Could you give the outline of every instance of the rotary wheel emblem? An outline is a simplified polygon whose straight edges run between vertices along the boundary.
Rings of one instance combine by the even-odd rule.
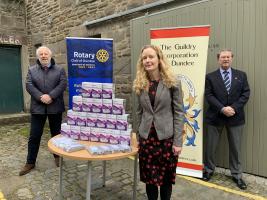
[[[98,50],[98,52],[96,53],[96,57],[99,62],[103,62],[102,63],[107,61],[109,57],[109,55],[107,51],[103,49],[102,49]]]

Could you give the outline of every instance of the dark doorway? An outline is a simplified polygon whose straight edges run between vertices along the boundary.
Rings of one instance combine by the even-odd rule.
[[[21,67],[20,48],[18,47],[4,46],[0,46],[0,113],[15,113],[23,111],[23,99],[22,82]]]

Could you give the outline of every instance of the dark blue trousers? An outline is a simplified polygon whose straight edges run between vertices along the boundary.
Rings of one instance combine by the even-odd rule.
[[[31,117],[31,121],[30,134],[28,142],[28,148],[27,163],[30,164],[35,164],[39,149],[41,139],[43,132],[44,126],[47,118],[48,118],[51,136],[52,137],[60,133],[61,127],[62,117],[62,113],[58,113],[60,114],[32,114]],[[54,157],[58,157],[58,156],[54,154]]]

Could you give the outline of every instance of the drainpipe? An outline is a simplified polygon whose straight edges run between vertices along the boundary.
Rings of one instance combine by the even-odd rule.
[[[141,6],[125,11],[118,13],[117,13],[107,16],[94,20],[90,21],[86,21],[81,25],[86,26],[95,25],[95,24],[109,20],[114,19],[128,15],[133,13],[142,11],[155,7],[170,3],[176,1],[174,0],[162,0],[152,3]]]

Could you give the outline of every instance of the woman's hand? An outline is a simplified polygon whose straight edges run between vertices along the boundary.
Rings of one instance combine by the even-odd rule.
[[[178,147],[174,145],[173,145],[172,149],[175,156],[179,156],[181,154],[182,148],[183,147]]]
[[[139,141],[138,141],[136,133],[133,133],[132,131],[131,136],[131,146],[138,148],[139,148]]]

